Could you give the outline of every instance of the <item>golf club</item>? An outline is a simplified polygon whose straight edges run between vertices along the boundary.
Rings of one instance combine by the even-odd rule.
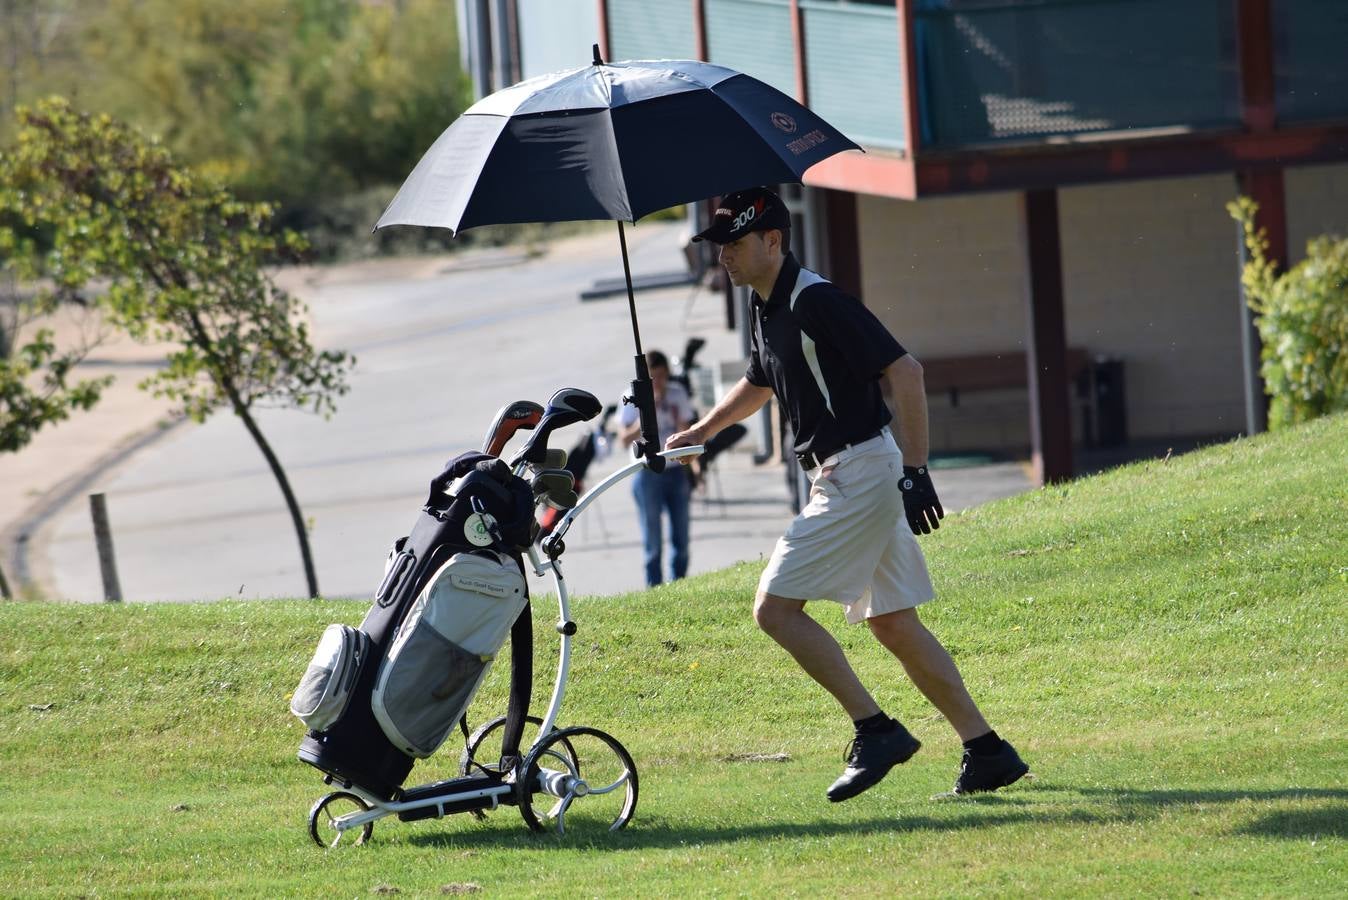
[[[572,508],[579,502],[579,497],[575,489],[575,479],[573,474],[563,469],[543,469],[532,479],[531,486],[535,499],[535,503],[541,502],[552,509],[565,510]]]
[[[497,414],[490,426],[484,439],[482,452],[498,457],[516,431],[533,429],[540,421],[544,412],[543,407],[535,402],[527,400],[519,400],[505,405]]]
[[[521,450],[517,452],[511,462],[512,469],[524,461],[537,466],[544,464],[547,454],[547,442],[552,432],[565,426],[592,419],[602,411],[603,406],[593,394],[577,388],[563,388],[552,395],[534,432]]]
[[[569,472],[563,469],[545,469],[532,479],[531,486],[534,494],[538,495],[558,491],[568,491],[574,489],[575,481],[574,476]]]
[[[579,495],[573,490],[567,490],[563,491],[551,492],[543,496],[545,505],[560,511],[565,511],[574,508],[579,502]]]

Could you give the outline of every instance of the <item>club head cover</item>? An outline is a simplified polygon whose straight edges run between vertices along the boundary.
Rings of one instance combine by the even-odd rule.
[[[509,467],[499,458],[489,458],[476,462],[475,469],[488,475],[501,484],[505,484],[512,475]]]

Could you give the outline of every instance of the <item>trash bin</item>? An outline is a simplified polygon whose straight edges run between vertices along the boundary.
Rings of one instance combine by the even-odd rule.
[[[1123,360],[1100,357],[1092,365],[1092,398],[1095,415],[1095,445],[1101,447],[1117,447],[1128,443],[1127,418]]]

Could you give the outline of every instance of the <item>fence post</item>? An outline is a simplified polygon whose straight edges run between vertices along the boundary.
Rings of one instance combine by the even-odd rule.
[[[94,531],[102,578],[104,595],[107,602],[122,602],[122,597],[116,567],[112,537],[107,512],[104,493],[89,494]]]

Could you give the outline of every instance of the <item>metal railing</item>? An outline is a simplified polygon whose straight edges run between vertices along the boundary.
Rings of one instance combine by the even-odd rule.
[[[1240,126],[1241,118],[1235,3],[1222,0],[916,0],[914,22],[921,102],[920,117],[924,147],[948,148],[994,142],[1034,142],[1107,132],[1146,130],[1193,130]]]

